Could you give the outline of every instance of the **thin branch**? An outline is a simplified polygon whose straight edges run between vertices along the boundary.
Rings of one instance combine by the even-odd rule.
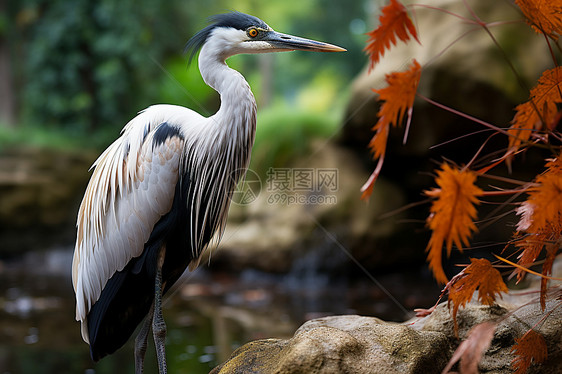
[[[537,329],[540,324],[544,323],[544,322],[556,309],[562,305],[562,301],[559,301],[554,308],[546,313],[533,327],[530,328],[533,330]],[[529,333],[530,330],[526,332],[526,334]]]
[[[448,45],[444,48],[438,53],[426,62],[424,64],[424,68],[430,65],[444,54],[455,44],[462,39],[471,33],[480,29],[480,28],[475,26],[470,29],[467,30]]]
[[[485,132],[494,131],[490,129],[483,129],[466,134],[465,134],[449,140],[447,140],[441,143],[433,145],[434,146],[429,147],[430,150],[433,149],[443,146],[448,144],[462,139],[471,136],[480,134]]]
[[[417,97],[421,98],[427,102],[456,115],[460,116],[489,128],[505,135],[509,137],[512,137],[522,141],[525,144],[532,144],[537,147],[542,148],[551,149],[551,147],[546,145],[542,145],[534,142],[524,141],[514,134],[510,133],[506,130],[502,128],[498,127],[487,122],[452,108],[445,105],[437,102],[419,93],[416,93]],[[517,130],[523,130],[522,128]]]
[[[389,218],[402,212],[414,207],[426,204],[432,200],[430,199],[424,199],[424,200],[408,204],[396,209],[383,214],[378,218],[383,219]]]
[[[484,26],[484,22],[481,20],[470,6],[466,0],[463,0],[463,2],[465,6],[474,19],[476,24]]]
[[[508,133],[508,131],[472,116],[437,102],[421,94],[417,93],[417,96],[422,99],[429,103],[456,115],[465,118],[489,128],[510,137],[516,137],[515,135]]]
[[[424,4],[412,4],[408,6],[414,8],[416,7],[429,9],[441,12],[453,16],[462,20],[468,23],[475,24],[475,22],[474,21],[470,19],[455,13],[442,8],[432,6]]]
[[[500,196],[516,194],[523,192],[525,192],[525,190],[519,189],[511,189],[511,190],[491,191],[484,191],[482,195],[483,196]]]
[[[524,186],[528,186],[530,187],[537,184],[535,184],[531,183],[517,180],[515,179],[499,176],[486,174],[479,174],[480,177],[482,177],[495,180],[504,182],[512,184]]]
[[[520,86],[526,91],[530,91],[529,87],[526,84],[523,80],[521,76],[511,61],[509,57],[505,51],[501,46],[497,40],[493,35],[490,30],[487,26],[486,24],[482,24],[482,26],[493,42],[499,50],[510,68],[514,74]]]
[[[557,68],[558,67],[558,63],[551,44],[548,36],[544,33],[543,34],[544,36],[548,47],[554,64]]]
[[[463,169],[469,168],[476,160],[477,158],[483,150],[492,137],[498,133],[493,133],[483,142],[477,151],[472,158],[468,163]]]
[[[562,278],[558,278],[545,275],[542,274],[531,270],[525,267],[508,260],[499,256],[494,254],[494,256],[500,260],[509,264],[519,269],[532,274],[539,276],[539,277],[551,280],[562,281]]]

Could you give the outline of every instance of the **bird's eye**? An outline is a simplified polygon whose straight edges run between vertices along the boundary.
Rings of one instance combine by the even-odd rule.
[[[257,29],[255,28],[250,28],[247,32],[248,36],[253,37],[251,38],[255,38],[259,33]]]

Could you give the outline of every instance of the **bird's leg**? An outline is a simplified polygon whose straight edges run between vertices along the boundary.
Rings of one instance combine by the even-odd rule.
[[[142,374],[144,365],[144,359],[147,348],[148,335],[153,321],[154,308],[154,304],[152,304],[149,312],[146,317],[140,330],[135,340],[135,349],[134,353],[135,359],[135,374]]]
[[[165,352],[165,347],[166,327],[162,313],[162,296],[164,285],[162,281],[162,269],[166,250],[163,246],[159,254],[157,268],[155,283],[155,295],[153,307],[154,307],[152,325],[153,334],[154,338],[160,374],[166,374],[167,370]]]

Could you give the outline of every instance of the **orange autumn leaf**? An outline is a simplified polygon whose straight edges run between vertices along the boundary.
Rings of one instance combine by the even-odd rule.
[[[379,101],[384,101],[380,108],[378,113],[379,121],[375,127],[379,126],[385,126],[388,124],[399,125],[403,120],[405,114],[408,113],[408,122],[411,118],[411,113],[414,101],[421,75],[421,65],[414,59],[412,64],[407,71],[401,72],[394,72],[386,75],[385,79],[387,87],[380,89],[374,89],[373,91],[379,94]]]
[[[378,157],[378,161],[377,165],[375,169],[372,173],[369,178],[361,188],[362,193],[361,198],[363,200],[367,200],[371,195],[376,181],[381,171],[384,162],[384,158],[386,146],[386,142],[388,137],[389,126],[385,126],[378,128],[376,133],[369,145],[374,151],[374,160]]]
[[[523,250],[518,258],[518,264],[526,268],[530,267],[546,247],[546,258],[542,268],[542,274],[546,276],[551,275],[554,259],[559,251],[562,234],[562,157],[547,162],[547,170],[535,178],[535,184],[529,188],[529,197],[516,211],[521,217],[517,227],[518,232],[516,238],[515,245]],[[542,308],[544,309],[546,298],[546,290],[548,279],[544,277],[541,280],[541,295],[540,300]],[[515,273],[519,282],[524,277],[525,271],[520,268],[516,268]]]
[[[373,128],[375,134],[371,140],[369,146],[373,153],[373,158],[379,161],[377,167],[367,182],[362,188],[362,199],[368,198],[371,194],[374,183],[382,167],[382,163],[386,152],[386,147],[390,125],[397,126],[401,124],[407,113],[407,127],[411,120],[414,101],[421,75],[421,66],[415,59],[408,70],[404,72],[394,72],[386,75],[385,80],[387,84],[385,88],[372,90],[379,94],[379,101],[383,102],[377,114],[378,120],[376,124]]]
[[[468,245],[468,240],[472,233],[477,230],[473,221],[477,215],[475,204],[479,204],[478,196],[482,195],[483,191],[475,185],[476,175],[469,170],[452,169],[448,164],[444,163],[441,170],[437,171],[436,184],[440,186],[424,193],[429,196],[436,198],[430,209],[430,215],[427,221],[429,228],[433,231],[427,247],[429,266],[438,282],[447,283],[447,278],[442,268],[441,256],[444,243],[447,249],[447,257],[451,254],[453,242],[460,251],[463,245]]]
[[[492,305],[496,298],[496,294],[509,291],[498,270],[493,267],[489,260],[485,259],[478,259],[470,258],[471,264],[466,267],[459,275],[455,276],[448,286],[449,288],[449,294],[448,305],[453,304],[453,317],[456,334],[458,329],[456,317],[459,307],[464,307],[472,298],[474,293],[478,288],[478,300],[483,304],[488,305]]]
[[[515,2],[520,8],[524,14],[528,22],[536,32],[543,32],[551,37],[551,38],[556,39],[562,34],[562,5],[559,1],[547,0],[515,0]]]
[[[382,9],[379,19],[380,24],[377,28],[367,34],[369,37],[365,51],[369,54],[370,60],[370,68],[371,70],[384,54],[386,49],[390,48],[392,44],[396,45],[398,37],[401,41],[406,42],[410,39],[410,35],[420,43],[417,34],[416,30],[404,6],[398,0],[391,0],[389,4]]]
[[[556,256],[557,256],[559,247],[559,242],[554,244],[550,244],[546,246],[546,256],[544,264],[543,262],[542,275],[544,276],[548,276],[552,275],[552,270]],[[546,307],[546,299],[547,291],[548,279],[542,276],[541,281],[540,301],[541,309],[544,311]]]
[[[537,112],[531,101],[529,101],[518,105],[515,109],[516,113],[511,123],[511,126],[508,130],[508,134],[513,135],[508,138],[509,143],[508,146],[508,153],[514,153],[520,148],[521,144],[528,142],[534,132],[538,131],[542,128],[541,118]]]
[[[562,155],[550,161],[546,165],[547,170],[535,179],[536,184],[529,189],[527,203],[533,207],[530,219],[530,224],[526,231],[536,233],[542,230],[550,230],[560,226],[562,218]]]
[[[375,131],[375,134],[369,143],[369,147],[373,153],[373,159],[376,160],[384,156],[386,152],[386,148],[389,132],[390,124],[386,121],[379,120],[376,125],[373,127],[373,131]]]
[[[562,66],[545,71],[538,81],[538,83],[530,92],[530,100],[517,106],[515,115],[508,133],[510,134],[508,153],[514,153],[520,148],[521,144],[528,141],[534,132],[542,130],[550,130],[552,131],[557,122],[558,111],[557,104],[562,103]]]
[[[515,344],[511,349],[511,353],[515,354],[515,357],[512,362],[512,366],[515,371],[514,374],[525,374],[533,362],[538,363],[544,362],[547,358],[547,346],[543,336],[531,329],[520,338],[515,339]]]

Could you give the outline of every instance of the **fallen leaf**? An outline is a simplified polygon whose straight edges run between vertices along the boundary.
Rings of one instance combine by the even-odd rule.
[[[547,346],[543,336],[531,329],[520,338],[515,339],[515,345],[511,348],[511,352],[516,355],[512,362],[512,366],[515,370],[514,374],[525,374],[533,362],[540,363],[546,360],[547,356]]]
[[[489,347],[493,338],[496,327],[496,324],[491,322],[484,322],[473,327],[468,333],[467,339],[462,342],[456,350],[442,373],[443,374],[449,373],[455,363],[460,360],[460,373],[465,374],[479,374],[478,365],[483,355]]]
[[[456,317],[459,307],[464,307],[472,298],[474,293],[478,288],[478,298],[481,303],[487,305],[492,305],[495,301],[497,295],[509,291],[498,270],[493,267],[489,260],[485,259],[478,259],[470,258],[471,264],[466,267],[455,280],[449,287],[449,294],[448,305],[453,304],[453,316],[455,331],[455,335],[459,332]]]

